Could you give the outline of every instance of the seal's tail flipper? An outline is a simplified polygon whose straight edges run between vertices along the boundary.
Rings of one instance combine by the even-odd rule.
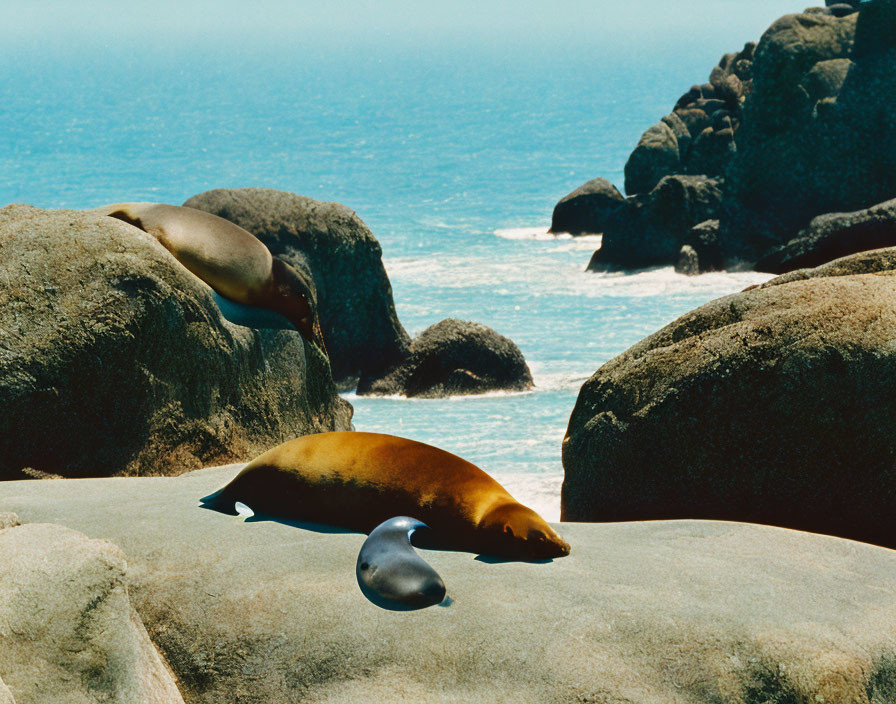
[[[229,515],[238,515],[240,512],[235,505],[240,502],[235,502],[232,497],[229,497],[225,494],[223,488],[217,491],[200,499],[202,507],[220,512]],[[244,504],[239,504],[250,511]]]

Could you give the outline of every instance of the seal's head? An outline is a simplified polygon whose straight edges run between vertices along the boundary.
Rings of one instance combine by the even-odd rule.
[[[295,269],[277,257],[272,257],[272,272],[269,295],[276,310],[287,318],[307,340],[312,341],[326,355],[327,353],[318,319],[316,298],[312,284]]]
[[[492,509],[481,519],[480,526],[488,535],[487,540],[491,549],[496,556],[525,560],[539,560],[565,556],[569,554],[571,548],[535,511],[515,502],[508,502]]]

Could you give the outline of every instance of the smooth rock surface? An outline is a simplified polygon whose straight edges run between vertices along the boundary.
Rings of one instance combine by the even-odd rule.
[[[827,533],[896,547],[896,274],[893,250],[881,250],[834,262],[825,270],[799,272],[711,302],[682,317],[603,365],[582,387],[564,441],[563,520],[596,521],[702,518],[749,521]]]
[[[154,642],[175,670],[185,699],[192,704],[328,702],[466,702],[682,704],[827,702],[885,704],[896,698],[896,552],[837,539],[760,526],[694,521],[602,525],[560,524],[555,527],[572,546],[571,555],[548,564],[481,561],[466,553],[419,551],[443,577],[454,604],[410,613],[386,612],[367,602],[356,585],[354,566],[364,535],[314,531],[270,521],[243,521],[198,507],[198,498],[227,483],[239,467],[201,471],[177,477],[16,482],[0,484],[0,508],[17,512],[25,522],[56,521],[94,537],[114,540],[128,555],[132,598]]]
[[[372,233],[354,212],[341,204],[322,202],[287,192],[263,188],[214,189],[194,196],[183,205],[206,211],[232,221],[255,235],[278,257],[300,270],[310,272],[316,286],[320,321],[331,364],[333,377],[342,388],[353,388],[359,377],[380,373],[406,356],[411,342],[395,313],[391,286],[382,262],[381,247]]]
[[[215,463],[248,459],[277,443],[302,434],[350,427],[351,406],[337,395],[326,359],[296,331],[253,330],[226,322],[212,299],[211,289],[187,271],[153,237],[116,219],[79,211],[49,211],[13,204],[0,212],[0,360],[0,480],[52,474],[67,476],[96,476],[174,473]]]
[[[0,704],[15,704],[15,702],[10,691],[3,681],[0,678]]]
[[[533,384],[532,375],[518,346],[508,338],[481,324],[449,318],[432,325],[414,339],[408,357],[400,364],[382,377],[363,380],[358,389],[358,394],[397,395],[434,398],[447,396],[483,393],[491,391],[522,391],[530,389]]]
[[[0,530],[0,661],[0,673],[7,686],[0,682],[0,702],[15,700],[19,704],[184,704],[172,677],[159,656],[129,600],[125,557],[115,545],[101,540],[93,540],[69,528],[43,523]]]

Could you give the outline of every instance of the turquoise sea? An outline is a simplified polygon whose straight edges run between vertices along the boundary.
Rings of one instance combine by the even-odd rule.
[[[537,387],[531,393],[432,400],[348,397],[355,407],[355,428],[398,434],[435,444],[464,456],[500,479],[518,499],[555,520],[559,517],[560,446],[580,385],[604,362],[689,309],[767,278],[754,272],[681,277],[668,268],[608,276],[583,272],[599,240],[545,235],[555,201],[585,181],[601,174],[621,187],[624,162],[643,130],[658,120],[692,84],[703,82],[723,52],[737,50],[784,12],[803,9],[775,0],[745,4],[719,0],[677,3],[674,26],[654,1],[604,31],[599,17],[570,18],[567,39],[558,20],[540,32],[537,19],[467,34],[455,27],[442,38],[437,25],[420,34],[393,32],[385,38],[355,26],[348,35],[333,27],[302,38],[249,23],[243,36],[235,18],[225,41],[213,33],[191,36],[189,26],[160,42],[126,25],[120,34],[84,25],[45,43],[33,27],[7,39],[0,68],[0,204],[23,202],[46,208],[87,208],[110,202],[145,200],[175,203],[213,187],[265,186],[347,204],[368,224],[381,243],[399,317],[411,335],[448,316],[483,322],[518,343],[533,371]],[[615,3],[569,3],[582,12],[613,13]]]

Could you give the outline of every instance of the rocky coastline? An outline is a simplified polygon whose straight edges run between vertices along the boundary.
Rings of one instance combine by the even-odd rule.
[[[644,133],[625,165],[625,199],[604,179],[593,180],[563,198],[555,207],[553,232],[603,234],[602,247],[595,252],[587,268],[592,271],[625,270],[671,265],[688,274],[725,269],[752,269],[777,273],[819,264],[867,249],[896,245],[896,224],[883,204],[896,196],[896,169],[892,168],[896,131],[886,114],[896,75],[893,3],[888,0],[832,2],[778,19],[756,43],[748,43],[741,51],[724,55],[705,84],[693,86],[678,100],[672,112]],[[873,235],[844,221],[860,219],[873,210],[877,221]],[[821,235],[814,219],[841,213],[839,228],[828,220]],[[707,221],[716,221],[710,237]]]

